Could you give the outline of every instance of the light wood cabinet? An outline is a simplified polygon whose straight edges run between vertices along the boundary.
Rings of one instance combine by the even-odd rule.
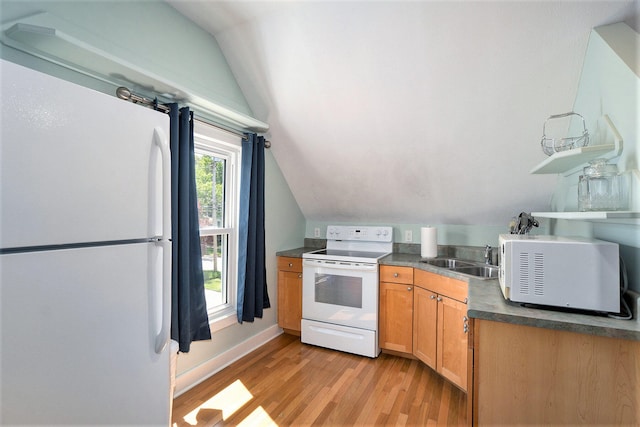
[[[301,331],[302,305],[302,258],[278,257],[278,325],[288,333],[296,335],[300,335]]]
[[[382,349],[412,354],[413,291],[413,267],[380,266],[379,327],[379,344]]]
[[[413,355],[435,370],[463,390],[467,391],[472,364],[472,349],[469,345],[469,328],[466,304],[469,286],[466,282],[422,270],[405,267],[382,265],[380,271],[379,340],[381,349],[404,353],[409,356]]]
[[[415,270],[414,275],[415,286],[414,297],[413,332],[413,351],[414,355],[463,390],[467,391],[469,368],[471,360],[468,337],[469,331],[466,304],[468,292],[468,286],[466,282],[420,270]]]
[[[640,382],[640,341],[627,340],[573,332],[476,319],[474,323],[474,388],[473,392],[474,410],[474,425],[566,425],[635,426],[640,425],[640,397],[638,389]]]
[[[441,296],[438,306],[437,363],[437,371],[446,378],[466,391],[468,379],[468,330],[467,309],[466,304],[445,296]]]
[[[435,370],[437,369],[437,313],[438,307],[437,294],[427,289],[420,287],[415,287],[414,292],[413,340],[414,342],[413,354],[423,362]]]

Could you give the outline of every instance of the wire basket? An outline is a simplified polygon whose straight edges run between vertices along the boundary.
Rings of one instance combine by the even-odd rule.
[[[549,156],[555,153],[568,150],[587,146],[589,142],[589,136],[584,119],[579,113],[572,112],[562,114],[554,115],[548,117],[543,126],[543,135],[541,141],[542,151]],[[546,128],[548,120],[553,120],[568,117],[573,115],[578,116],[582,121],[583,130],[582,135],[559,138],[551,138],[546,136]]]

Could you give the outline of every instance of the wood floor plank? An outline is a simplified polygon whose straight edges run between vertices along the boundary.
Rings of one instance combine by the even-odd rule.
[[[385,386],[387,383],[388,373],[396,359],[383,355],[381,360],[387,361],[388,363],[377,364],[372,372],[372,376],[368,384],[367,391],[364,395],[366,398],[364,405],[353,409],[360,412],[355,420],[355,425],[359,425],[366,426],[375,424],[388,390]]]
[[[173,427],[229,426],[243,423],[261,425],[294,426],[355,426],[394,425],[401,426],[446,425],[466,425],[466,395],[418,360],[385,354],[373,359],[308,345],[301,343],[299,337],[283,334],[223,370],[174,400]],[[219,400],[234,389],[233,401],[226,404]],[[238,405],[233,415],[227,413]]]
[[[448,421],[449,411],[449,406],[451,398],[451,387],[443,387],[443,391],[442,396],[440,408],[438,415],[438,425],[447,425]]]

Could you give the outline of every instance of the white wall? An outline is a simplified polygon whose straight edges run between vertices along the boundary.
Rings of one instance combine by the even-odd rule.
[[[425,222],[420,224],[408,224],[392,222],[382,223],[348,223],[316,221],[307,221],[305,235],[308,238],[315,238],[315,228],[320,229],[320,238],[326,238],[326,230],[328,225],[380,225],[393,227],[393,241],[396,243],[409,243],[420,244],[420,228],[426,226],[437,227],[438,245],[484,246],[489,245],[494,247],[498,247],[498,234],[509,232],[509,220],[505,219],[504,225],[469,225],[439,224],[429,223],[425,217]],[[410,242],[405,239],[406,235],[406,231],[410,231],[412,236],[412,241]],[[513,216],[517,217],[520,212],[513,212]],[[541,232],[543,228],[536,231]]]
[[[187,15],[214,33],[256,116],[270,123],[270,138],[278,142],[272,150],[307,220],[320,222],[477,225],[503,227],[521,211],[546,211],[556,183],[556,176],[532,176],[528,171],[546,156],[539,147],[543,121],[550,115],[572,110],[590,31],[595,26],[627,19],[635,12],[632,1],[597,1],[581,2],[555,0],[544,1],[354,1],[280,2],[277,9],[255,14],[215,32],[205,14]],[[241,2],[205,3],[212,14]],[[191,13],[207,10],[189,2]],[[238,12],[251,7],[243,3]]]

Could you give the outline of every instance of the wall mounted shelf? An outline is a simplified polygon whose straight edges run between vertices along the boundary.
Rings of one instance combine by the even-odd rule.
[[[0,43],[77,72],[117,86],[125,86],[152,99],[158,95],[162,102],[181,102],[189,105],[211,117],[216,121],[240,131],[266,132],[269,128],[268,124],[210,99],[210,95],[204,95],[201,88],[189,87],[126,60],[123,50],[113,54],[96,46],[94,35],[83,32],[83,37],[73,36],[57,27],[69,26],[68,23],[46,12],[42,12],[13,22],[3,23],[0,27]],[[192,81],[186,85],[193,85]]]
[[[567,172],[606,154],[614,150],[616,146],[613,144],[582,147],[556,153],[546,159],[531,170],[530,174],[554,174]]]
[[[604,115],[603,117],[614,139],[614,143],[581,147],[555,153],[540,163],[529,172],[532,174],[554,174],[571,172],[578,167],[589,162],[591,160],[602,157],[611,158],[615,157],[621,154],[623,147],[623,140],[617,129],[613,124],[608,116]]]
[[[625,224],[640,224],[640,212],[632,211],[591,211],[587,212],[532,212],[531,215],[535,217],[542,218],[562,219],[571,220],[577,220],[595,222],[601,222]]]

